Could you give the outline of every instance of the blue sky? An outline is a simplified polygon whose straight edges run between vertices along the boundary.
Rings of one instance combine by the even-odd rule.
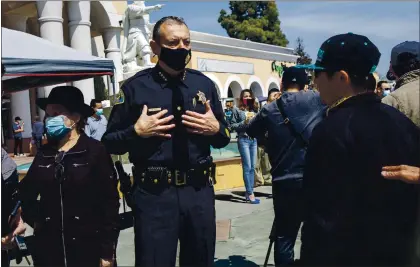
[[[282,29],[289,41],[289,47],[295,47],[297,37],[302,37],[307,51],[313,59],[316,58],[317,51],[322,42],[334,34],[351,32],[368,36],[377,46],[382,54],[378,70],[381,75],[385,75],[388,68],[391,48],[401,42],[408,40],[419,41],[419,3],[411,1],[397,1],[391,2],[385,1],[367,2],[354,1],[350,2],[338,1],[333,2],[329,1],[288,1],[277,1]],[[174,1],[146,1],[147,6],[159,3],[166,5],[160,10],[151,14],[151,21],[156,22],[159,18],[169,15],[176,15],[184,18],[191,30],[204,32],[218,35],[227,36],[226,32],[217,21],[221,8],[229,11],[228,1],[198,2],[186,1],[182,2]]]

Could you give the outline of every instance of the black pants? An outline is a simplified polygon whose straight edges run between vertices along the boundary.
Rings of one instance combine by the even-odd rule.
[[[298,232],[303,219],[303,205],[302,180],[291,179],[289,180],[277,181],[273,182],[273,197],[275,216],[275,232],[277,237],[275,243],[274,252],[275,266],[281,266],[293,264],[294,260],[294,248]]]
[[[23,154],[23,141],[22,137],[15,137],[14,140],[14,153],[15,157],[16,155]],[[18,147],[20,152],[19,154],[18,153]]]
[[[39,151],[42,145],[42,136],[33,136],[33,140],[34,139],[37,150],[37,152]]]
[[[10,266],[10,261],[8,251],[3,251],[2,249],[1,254],[1,266],[8,267]]]
[[[214,188],[210,185],[199,188],[195,188],[191,186],[177,187],[171,186],[158,192],[152,192],[136,186],[133,193],[135,221],[135,265],[145,267],[171,267],[175,266],[178,240],[180,241],[180,250],[179,265],[183,267],[188,266],[197,266],[204,267],[213,265],[214,259],[216,234]]]

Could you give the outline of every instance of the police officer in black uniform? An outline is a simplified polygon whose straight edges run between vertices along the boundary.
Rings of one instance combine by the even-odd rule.
[[[183,19],[176,17],[164,17],[155,24],[151,46],[154,53],[160,57],[156,67],[142,71],[125,82],[121,89],[118,104],[114,106],[109,121],[107,130],[102,139],[109,152],[115,154],[129,153],[129,158],[134,166],[133,173],[134,179],[133,194],[135,221],[135,244],[136,266],[158,267],[175,266],[178,238],[180,242],[180,266],[212,266],[215,252],[215,214],[213,181],[215,170],[210,153],[210,147],[221,148],[229,144],[230,136],[216,89],[212,81],[200,72],[185,68],[191,57],[190,32]]]

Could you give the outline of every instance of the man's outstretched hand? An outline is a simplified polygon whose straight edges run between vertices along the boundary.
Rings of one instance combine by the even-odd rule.
[[[21,209],[19,209],[15,217],[14,216],[10,223],[10,228],[15,230],[4,237],[1,238],[1,249],[3,250],[7,250],[12,249],[17,245],[14,241],[14,237],[19,235],[23,235],[26,231],[26,227],[22,219],[21,214]]]
[[[382,168],[382,173],[381,171],[382,176],[386,179],[395,180],[400,180],[407,183],[414,184],[420,184],[420,169],[419,167],[403,165],[398,165],[400,166],[386,166]]]

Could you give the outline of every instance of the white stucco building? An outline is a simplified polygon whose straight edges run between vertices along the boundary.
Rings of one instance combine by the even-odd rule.
[[[95,56],[110,58],[114,61],[116,68],[116,82],[123,81],[120,47],[124,37],[121,22],[127,5],[127,1],[1,1],[1,19],[2,27],[20,31],[44,38],[56,44],[68,46]],[[294,65],[298,56],[293,55],[293,49],[257,43],[197,32],[191,32],[193,54],[188,67],[202,71],[206,75],[214,82],[222,99],[229,97],[238,98],[241,91],[246,88],[252,89],[257,96],[266,96],[269,89],[273,87],[280,88],[281,75],[278,69],[279,64]],[[43,112],[36,107],[35,101],[37,97],[46,97],[53,87],[45,87],[4,96],[2,101],[7,103],[2,106],[2,130],[6,140],[12,137],[11,127],[13,118],[19,115],[25,122],[25,151],[31,136],[31,123],[36,115],[44,116]],[[95,95],[93,78],[72,83],[82,90],[87,104]],[[112,88],[109,83],[108,77],[103,77],[106,89]]]
[[[37,1],[24,2],[20,1],[2,1],[1,20],[2,27],[20,31],[44,38],[58,45],[65,45],[81,51],[101,57],[111,58],[114,62],[117,70],[117,80],[121,79],[121,69],[120,38],[122,29],[120,25],[121,18],[126,6],[126,2],[110,1]],[[31,134],[31,123],[34,116],[39,115],[43,116],[43,112],[36,108],[35,101],[36,97],[47,97],[52,87],[46,87],[35,90],[20,92],[6,96],[8,104],[4,105],[2,109],[2,126],[6,136],[10,136],[10,126],[14,117],[19,116],[26,122],[25,127],[24,138],[29,138]],[[72,83],[83,91],[86,104],[94,97],[94,85],[93,78]],[[108,81],[104,76],[105,85],[109,88]]]

